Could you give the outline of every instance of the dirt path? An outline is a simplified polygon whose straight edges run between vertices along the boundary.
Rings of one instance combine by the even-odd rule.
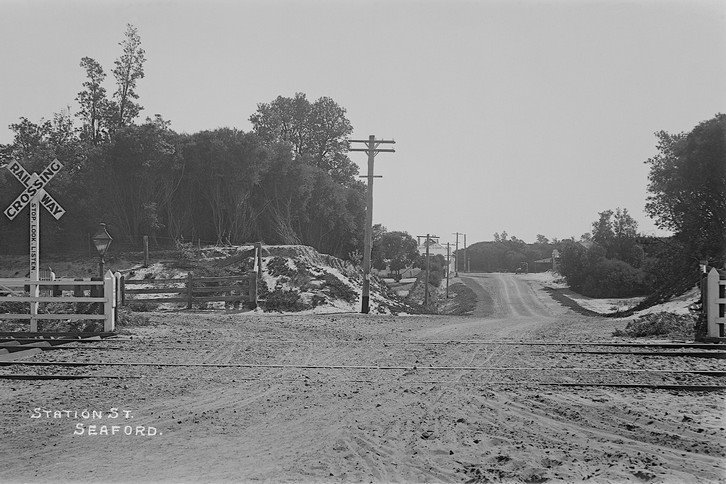
[[[249,363],[259,367],[100,367],[59,369],[2,367],[0,373],[59,371],[134,376],[139,378],[66,381],[0,381],[0,481],[189,481],[480,482],[581,482],[723,482],[726,451],[723,416],[724,394],[601,388],[591,389],[518,385],[519,381],[572,381],[589,376],[520,370],[436,370],[441,366],[476,366],[484,368],[529,368],[601,365],[641,368],[661,364],[641,357],[601,360],[545,351],[540,347],[494,344],[467,344],[473,340],[512,341],[609,340],[614,321],[577,315],[558,305],[536,286],[512,274],[469,274],[463,280],[487,301],[472,317],[330,315],[326,316],[183,313],[153,315],[154,326],[134,328],[135,339],[115,344],[126,349],[52,351],[36,356],[34,360],[220,364]],[[78,423],[102,425],[139,425],[156,427],[156,437],[72,435]],[[30,418],[38,407],[49,410],[105,410],[104,419],[93,421],[76,418]],[[134,419],[111,419],[106,415],[112,407],[129,410]],[[723,368],[719,360],[687,361],[688,365],[711,369]]]

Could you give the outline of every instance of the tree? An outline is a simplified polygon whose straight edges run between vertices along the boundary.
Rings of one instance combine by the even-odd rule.
[[[391,271],[400,274],[400,270],[410,267],[419,257],[418,250],[418,245],[415,239],[406,232],[401,231],[383,232],[378,239],[373,241],[374,252],[379,260],[383,262],[383,269],[387,264]]]
[[[351,185],[357,183],[355,179],[359,169],[347,156],[347,138],[352,132],[352,127],[345,115],[346,111],[329,97],[322,97],[313,103],[309,103],[304,93],[296,93],[293,98],[279,96],[272,102],[258,104],[256,112],[250,118],[254,130],[266,143],[283,142],[289,143],[296,160],[320,168],[330,175],[336,183]]]
[[[541,234],[537,234],[536,239],[536,243],[540,244],[545,245],[550,243],[548,238],[545,236]]]
[[[644,258],[644,251],[637,243],[637,223],[630,215],[626,209],[617,208],[614,217],[612,228],[614,237],[612,243],[611,251],[613,257],[621,260],[636,268],[641,266]]]
[[[83,120],[82,138],[89,139],[94,146],[99,142],[103,128],[109,115],[109,104],[106,94],[105,88],[101,85],[106,76],[101,65],[96,61],[89,57],[83,57],[79,65],[85,70],[87,79],[83,84],[84,90],[79,92],[76,99],[80,106],[80,111],[75,115]]]
[[[591,240],[599,244],[607,249],[611,247],[614,236],[611,219],[613,214],[613,210],[608,210],[598,213],[599,219],[592,224],[592,235]]]
[[[116,127],[129,126],[144,107],[134,101],[140,97],[136,92],[136,81],[144,77],[143,65],[145,61],[145,51],[141,47],[141,42],[137,27],[127,23],[125,34],[125,40],[119,43],[122,48],[122,55],[115,62],[115,67],[112,72],[116,81],[117,88],[113,96],[115,100],[114,119]]]
[[[157,123],[152,122],[137,126],[129,126],[116,130],[108,143],[101,145],[93,155],[93,162],[90,167],[90,177],[96,190],[99,205],[102,206],[117,232],[131,242],[146,234],[153,235],[165,225],[162,217],[183,172],[183,166],[178,159],[178,135]]]
[[[22,159],[30,157],[36,153],[38,149],[46,145],[52,128],[52,123],[47,120],[41,119],[39,123],[34,123],[22,116],[19,122],[10,124],[9,129],[14,132],[14,139],[10,150],[10,156],[18,159]]]
[[[672,230],[676,241],[683,245],[684,251],[682,257],[689,260],[694,267],[699,259],[707,259],[712,265],[720,266],[726,262],[726,161],[726,114],[717,114],[714,118],[700,123],[689,133],[669,134],[664,131],[656,132],[658,153],[645,162],[650,166],[648,190],[650,194],[647,199],[646,210],[660,228]]]

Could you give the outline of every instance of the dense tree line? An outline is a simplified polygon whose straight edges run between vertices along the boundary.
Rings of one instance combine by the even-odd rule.
[[[599,213],[599,218],[592,225],[592,233],[583,235],[580,241],[568,240],[560,242],[560,271],[572,289],[590,297],[627,297],[644,295],[652,289],[653,279],[644,268],[645,252],[639,241],[636,221],[631,217],[626,209],[617,208],[615,212],[608,210]]]
[[[562,246],[562,271],[571,287],[588,296],[601,297],[620,297],[649,294],[648,303],[666,299],[690,288],[699,280],[698,267],[701,260],[712,266],[722,267],[726,261],[726,115],[718,114],[713,118],[698,125],[689,133],[670,134],[663,131],[656,133],[658,154],[646,161],[650,168],[646,210],[659,227],[674,231],[673,237],[645,237],[637,233],[637,225],[625,210],[600,212],[598,221],[593,223],[592,237],[587,237],[589,244],[567,243]]]
[[[347,138],[353,130],[343,108],[326,96],[310,103],[302,93],[260,104],[250,119],[253,126],[251,133],[229,128],[186,134],[176,133],[160,115],[141,123],[135,122],[143,109],[136,91],[136,82],[144,77],[145,54],[136,28],[129,25],[120,46],[122,51],[112,72],[115,85],[110,98],[103,84],[106,76],[101,65],[89,56],[81,59],[80,66],[86,78],[76,98],[79,108],[75,115],[68,110],[36,123],[24,118],[9,127],[15,133],[12,143],[0,146],[3,164],[15,158],[30,172],[39,171],[56,157],[65,166],[48,186],[48,191],[68,212],[59,222],[42,213],[41,242],[44,250],[85,250],[87,233],[93,233],[101,221],[106,223],[117,245],[138,248],[143,235],[149,235],[154,243],[167,247],[179,242],[236,244],[259,240],[274,244],[307,244],[323,252],[343,257],[362,249],[365,206],[364,185],[356,179],[357,168],[347,156]],[[12,222],[0,219],[0,253],[22,252],[28,248],[28,210]],[[0,170],[0,204],[7,206],[23,188],[7,170]],[[74,117],[80,120],[81,126],[75,127]]]
[[[505,231],[494,234],[494,241],[478,242],[469,246],[466,252],[472,271],[493,272],[514,272],[526,262],[530,271],[535,271],[535,261],[550,258],[555,247],[544,235],[537,235],[537,242],[529,244],[515,236],[511,236]],[[464,250],[460,248],[458,254],[463,262]]]

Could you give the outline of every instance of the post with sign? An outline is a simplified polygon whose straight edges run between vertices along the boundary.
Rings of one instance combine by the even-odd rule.
[[[30,278],[35,281],[40,281],[39,260],[39,239],[40,235],[39,212],[39,205],[38,201],[34,199],[30,204],[30,239],[29,243],[30,247]],[[37,331],[37,326],[38,302],[30,302],[31,328],[31,332]],[[31,296],[36,297],[40,296],[39,285],[30,284],[30,288]]]
[[[12,221],[23,209],[26,205],[30,206],[29,258],[30,266],[30,288],[31,296],[39,297],[39,287],[38,282],[40,278],[39,268],[40,264],[40,220],[39,205],[44,206],[57,221],[66,212],[44,189],[45,185],[58,173],[63,165],[55,158],[45,169],[38,173],[31,174],[14,159],[7,167],[13,176],[26,188],[4,211],[5,216]],[[37,332],[37,326],[38,302],[30,302],[30,332]]]

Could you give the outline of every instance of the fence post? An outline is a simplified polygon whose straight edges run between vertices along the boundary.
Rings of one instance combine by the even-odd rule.
[[[122,294],[121,296],[122,289],[122,285],[121,280],[122,282],[123,277],[120,272],[114,272],[114,278],[115,292],[114,292],[116,304],[115,305],[116,309],[114,315],[114,319],[117,320],[118,318],[118,308],[122,303]]]
[[[147,268],[149,265],[149,255],[148,236],[144,234],[143,239],[144,261],[143,267]]]
[[[116,293],[115,286],[116,278],[109,269],[104,276],[103,283],[103,294],[105,301],[103,302],[104,306],[104,332],[113,332],[115,328]]]
[[[189,272],[187,278],[187,309],[192,309],[193,301],[193,277],[192,272]]]
[[[249,304],[251,309],[256,309],[258,303],[257,298],[258,300],[257,289],[257,271],[253,269],[253,271],[249,273]]]
[[[262,242],[257,242],[256,244],[255,242],[256,252],[256,262],[258,269],[257,271],[258,275],[261,274],[262,266]]]
[[[125,306],[125,276],[121,275],[120,280],[120,294],[121,300],[120,298],[121,303],[120,304]]]

